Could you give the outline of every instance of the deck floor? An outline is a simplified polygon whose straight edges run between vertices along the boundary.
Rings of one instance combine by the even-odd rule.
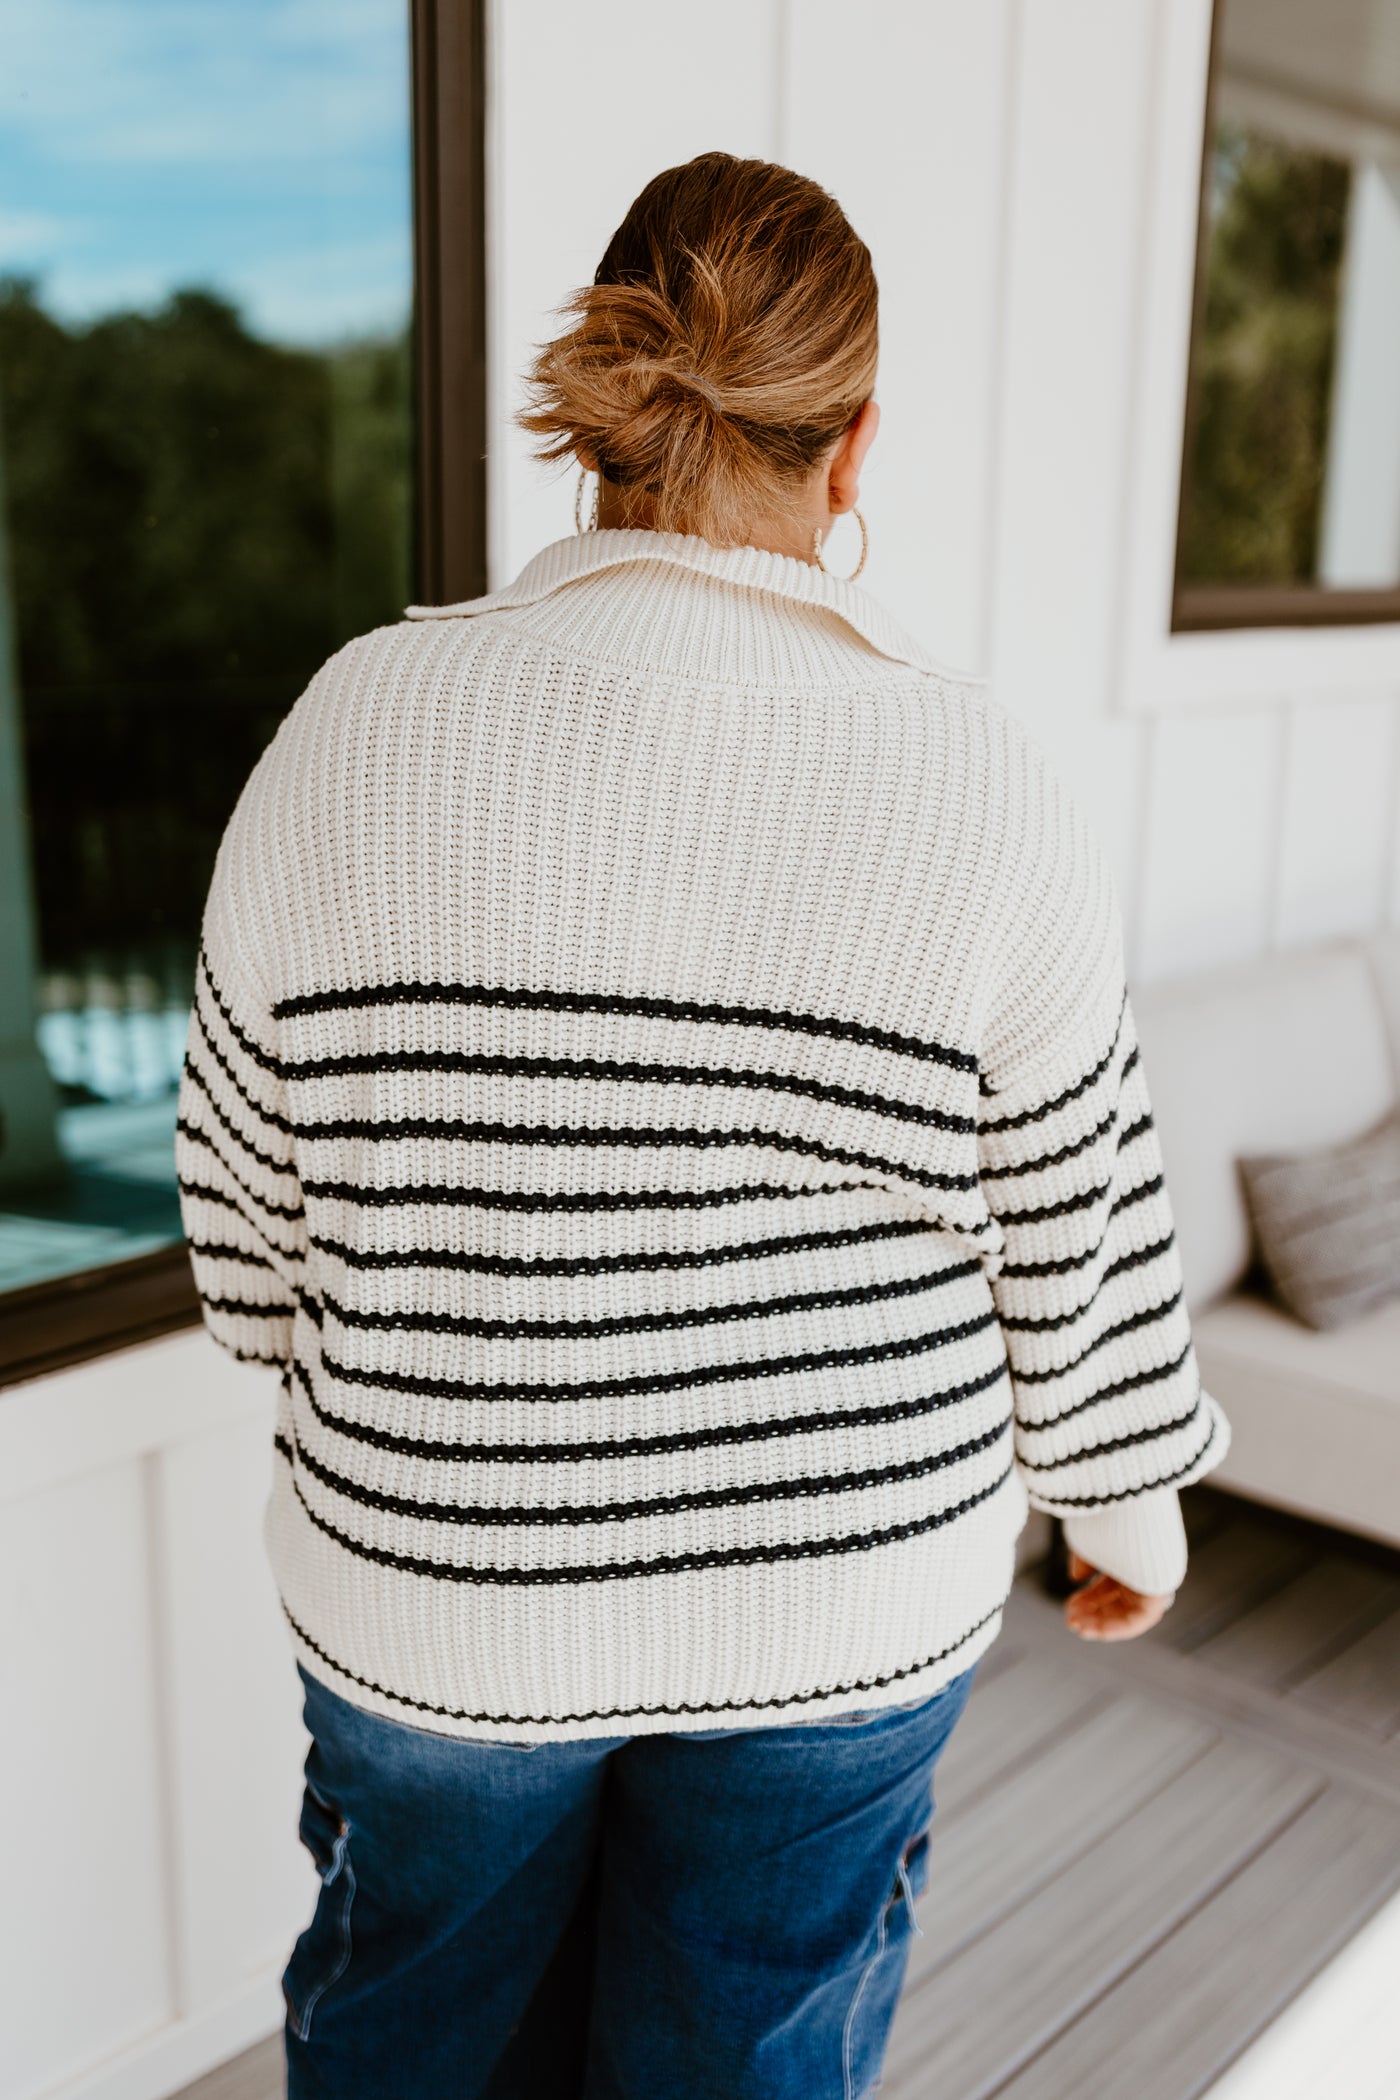
[[[1192,1540],[1191,1570],[1173,1612],[1149,1637],[1106,1646],[1075,1641],[1033,1572],[1023,1577],[940,1769],[928,1888],[881,2091],[888,2100],[1195,2100],[1400,1885],[1400,1557],[1199,1488],[1184,1497]],[[282,2091],[280,2041],[272,2039],[188,2089],[182,2100],[275,2100]]]

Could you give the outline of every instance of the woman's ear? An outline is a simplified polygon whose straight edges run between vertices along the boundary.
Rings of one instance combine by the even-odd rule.
[[[833,516],[852,510],[858,499],[860,474],[864,461],[878,430],[881,410],[872,397],[865,402],[837,446],[828,471],[828,507]]]

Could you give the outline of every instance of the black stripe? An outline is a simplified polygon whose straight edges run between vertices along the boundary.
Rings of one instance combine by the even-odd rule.
[[[290,1135],[292,1126],[286,1117],[262,1104],[243,1084],[209,1031],[196,995],[192,1008],[193,1018],[201,1038],[221,1070],[244,1102],[263,1123]]]
[[[1192,1343],[1189,1338],[1180,1353],[1168,1362],[1124,1377],[1098,1390],[1054,1415],[1037,1419],[1028,1417],[1017,1406],[1017,1417],[1020,1427],[1026,1430],[1036,1430],[1052,1427],[1109,1399],[1160,1381],[1178,1371],[1191,1355]]]
[[[913,1102],[795,1076],[749,1068],[728,1069],[587,1058],[510,1056],[496,1053],[415,1050],[356,1054],[282,1064],[282,1076],[288,1083],[364,1073],[409,1072],[452,1073],[593,1080],[625,1083],[759,1089],[781,1092],[960,1134],[972,1133],[975,1119]]]
[[[1167,1474],[1142,1483],[1137,1486],[1097,1496],[1075,1497],[1054,1496],[1045,1498],[1062,1508],[1095,1508],[1130,1499],[1139,1494],[1149,1492],[1153,1489],[1178,1483],[1196,1466],[1209,1449],[1216,1433],[1213,1421],[1208,1427],[1205,1440],[1193,1455],[1182,1464]]]
[[[227,1192],[207,1187],[178,1175],[177,1185],[182,1198],[204,1201],[230,1210],[249,1226],[263,1242],[290,1262],[300,1263],[304,1258],[300,1249],[284,1247],[267,1235],[261,1222],[250,1217],[239,1201]]]
[[[569,1726],[600,1720],[781,1710],[856,1692],[875,1690],[922,1673],[967,1646],[1004,1608],[1004,1599],[956,1641],[933,1654],[885,1675],[805,1691],[767,1700],[752,1699],[720,1703],[685,1703],[628,1708],[599,1709],[555,1715],[528,1715],[479,1712],[436,1705],[391,1690],[352,1671],[311,1638],[283,1603],[281,1607],[295,1638],[339,1677],[409,1710],[433,1715],[439,1718],[507,1726]]]
[[[1104,1234],[1080,1255],[1038,1262],[1022,1263],[1005,1262],[1001,1268],[998,1277],[1031,1278],[1068,1274],[1091,1263],[1103,1250],[1113,1218],[1132,1206],[1163,1190],[1163,1176],[1158,1174],[1117,1198],[1108,1210]]]
[[[267,1304],[237,1299],[208,1296],[201,1291],[199,1297],[205,1311],[226,1314],[236,1314],[259,1318],[278,1318],[295,1315],[295,1307],[289,1303],[277,1303]]]
[[[837,1349],[705,1365],[676,1371],[542,1385],[473,1382],[388,1374],[372,1368],[346,1365],[323,1354],[323,1367],[341,1382],[364,1385],[380,1391],[475,1401],[567,1402],[631,1394],[647,1395],[716,1383],[740,1382],[772,1376],[908,1358],[972,1336],[998,1324],[994,1309],[975,1319],[922,1334]]]
[[[998,1281],[1003,1277],[1027,1279],[1067,1275],[1088,1265],[1102,1252],[1106,1238],[1106,1234],[1081,1254],[1029,1263],[1004,1262],[998,1273]]]
[[[1004,1225],[1037,1224],[1091,1208],[1109,1194],[1112,1187],[1111,1181],[1053,1203],[1019,1211],[993,1211],[999,1222]]]
[[[1163,1238],[1120,1256],[1105,1268],[1102,1281],[1107,1282],[1116,1276],[1154,1260],[1172,1249],[1176,1241],[1175,1229],[1171,1229]]]
[[[1003,1359],[986,1372],[957,1386],[892,1402],[835,1411],[817,1411],[669,1433],[624,1436],[588,1442],[511,1444],[449,1443],[407,1437],[332,1412],[318,1400],[305,1367],[297,1360],[292,1370],[318,1423],[333,1433],[379,1450],[423,1460],[503,1464],[564,1463],[621,1459],[718,1448],[916,1420],[977,1396],[997,1385],[1008,1373]]]
[[[184,1075],[204,1097],[222,1128],[251,1159],[277,1173],[295,1175],[296,1169],[293,1161],[279,1158],[260,1150],[230,1119],[219,1105],[211,1091],[207,1080],[188,1052],[183,1067]]]
[[[278,1205],[262,1197],[239,1176],[209,1135],[183,1118],[177,1118],[176,1130],[190,1142],[202,1146],[211,1153],[238,1188],[262,1210],[272,1216],[291,1221],[302,1219],[305,1215],[303,1206],[299,1204],[293,1207]]]
[[[1144,1265],[1170,1251],[1175,1242],[1175,1232],[1171,1231],[1164,1238],[1118,1258],[1105,1267],[1089,1300],[1071,1310],[1053,1316],[1039,1317],[1015,1317],[1002,1312],[1001,1325],[1009,1332],[1042,1333],[1056,1331],[1073,1325],[1096,1305],[1104,1286],[1116,1276]]]
[[[205,949],[201,946],[197,960],[197,973],[201,972],[221,1018],[238,1046],[250,1060],[276,1076],[281,1076],[281,1061],[252,1040],[240,1026],[214,980]]]
[[[1110,1219],[1150,1196],[1162,1192],[1164,1184],[1163,1174],[1158,1173],[1146,1181],[1119,1195],[1110,1207],[1108,1215]]]
[[[700,1551],[626,1562],[518,1569],[480,1569],[402,1554],[367,1545],[344,1533],[309,1507],[293,1472],[292,1488],[307,1519],[320,1531],[345,1550],[375,1564],[431,1578],[484,1586],[555,1585],[618,1581],[733,1566],[791,1562],[871,1549],[920,1536],[954,1521],[986,1501],[1004,1485],[1014,1467],[1008,1466],[991,1482],[964,1500],[918,1519],[880,1529],[822,1539]]]
[[[602,1147],[714,1149],[751,1145],[868,1170],[943,1192],[967,1192],[977,1187],[977,1174],[943,1174],[857,1150],[825,1145],[813,1139],[756,1128],[685,1128],[666,1126],[604,1126],[504,1124],[451,1118],[433,1119],[405,1118],[390,1126],[374,1119],[341,1119],[295,1124],[295,1135],[306,1142],[345,1138],[389,1142],[422,1138],[539,1147]]]
[[[1063,1163],[1091,1148],[1115,1125],[1118,1111],[1116,1104],[1092,1130],[1076,1142],[1062,1146],[1059,1150],[1022,1163],[982,1169],[981,1181],[1015,1178],[1039,1172]]]
[[[1021,1369],[1012,1361],[1013,1379],[1019,1387],[1051,1383],[1067,1376],[1078,1368],[1103,1346],[1159,1321],[1181,1305],[1184,1290],[1179,1286],[1169,1297],[1155,1305],[1143,1309],[1105,1329],[1064,1365],[1047,1369]]]
[[[484,1187],[450,1187],[439,1184],[410,1184],[376,1188],[348,1182],[324,1182],[302,1179],[304,1196],[338,1199],[375,1207],[418,1203],[530,1212],[605,1212],[635,1210],[691,1210],[753,1200],[790,1200],[852,1191],[871,1192],[872,1185],[864,1182],[801,1186],[755,1183],[692,1191],[661,1189],[577,1191],[506,1190]]]
[[[1090,1458],[1108,1455],[1179,1431],[1192,1423],[1201,1410],[1202,1399],[1198,1390],[1197,1399],[1186,1413],[1163,1423],[1146,1427],[1121,1436],[1076,1449],[1068,1454],[1050,1460],[1036,1461],[1020,1455],[1019,1463],[1023,1471],[1052,1471]]]
[[[421,1267],[515,1276],[597,1275],[630,1271],[697,1269],[712,1265],[849,1246],[926,1233],[932,1229],[926,1219],[892,1219],[863,1225],[688,1249],[642,1250],[602,1256],[515,1257],[462,1250],[427,1248],[377,1250],[352,1248],[340,1242],[311,1236],[309,1245],[353,1268],[377,1270]]]
[[[1053,1099],[1016,1115],[981,1123],[980,1132],[985,1135],[1023,1127],[1028,1124],[1042,1120],[1081,1095],[1096,1083],[1108,1067],[1119,1045],[1126,1011],[1126,992],[1120,1006],[1118,1021],[1109,1049],[1093,1068],[1078,1081]],[[1119,1083],[1136,1062],[1138,1054],[1136,1045],[1124,1062]],[[985,1089],[990,1094],[1004,1089]]]
[[[275,1274],[280,1274],[275,1265],[263,1255],[226,1243],[197,1241],[189,1239],[186,1243],[191,1253],[212,1260],[224,1260],[260,1268]]]
[[[1058,1204],[1020,1212],[995,1212],[999,1222],[1006,1224],[1042,1222],[1086,1208],[1110,1192],[1113,1185],[1112,1178],[1108,1183],[1065,1200]],[[1128,1145],[1152,1126],[1152,1118],[1150,1111],[1120,1132],[1115,1152],[1120,1156]],[[1121,1205],[1121,1200],[1110,1207],[1108,1216],[1112,1217]]]
[[[617,1335],[668,1331],[875,1302],[916,1295],[981,1272],[979,1261],[973,1259],[936,1272],[880,1280],[864,1284],[761,1299],[724,1302],[680,1310],[569,1320],[492,1319],[402,1311],[384,1313],[345,1306],[327,1293],[322,1293],[322,1305],[343,1325],[365,1329],[470,1335],[486,1339],[589,1339]]]
[[[330,1011],[341,1011],[377,1005],[446,1004],[566,1013],[594,1013],[764,1028],[860,1043],[969,1072],[977,1071],[976,1059],[971,1053],[856,1022],[796,1011],[684,1001],[661,997],[600,994],[474,984],[406,982],[356,988],[338,988],[283,998],[272,1003],[272,1015],[278,1019]]]
[[[923,1478],[979,1455],[1000,1440],[1010,1426],[1009,1416],[980,1435],[961,1444],[914,1459],[838,1474],[806,1475],[730,1488],[699,1489],[675,1495],[593,1505],[475,1505],[422,1501],[365,1486],[323,1464],[297,1440],[290,1442],[279,1434],[273,1441],[285,1456],[334,1493],[365,1508],[422,1521],[486,1528],[581,1526],[631,1521],[701,1510],[717,1510],[856,1492]]]

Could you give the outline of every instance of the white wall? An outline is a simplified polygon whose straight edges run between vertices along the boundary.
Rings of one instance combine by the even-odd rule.
[[[299,1687],[260,1540],[260,1518],[271,1476],[274,1386],[266,1375],[232,1363],[198,1330],[0,1392],[0,2100],[147,2100],[175,2089],[280,2022],[279,1972],[314,1899],[315,1877],[296,1840],[302,1754]]]
[[[873,533],[868,585],[945,660],[983,671],[1047,745],[1098,821],[1119,874],[1136,974],[1156,978],[1400,918],[1400,636],[1165,638],[1208,0],[711,0],[703,10],[627,0],[497,0],[492,22],[492,578],[505,581],[539,545],[571,530],[572,481],[533,467],[508,420],[518,374],[558,300],[585,280],[635,191],[657,169],[710,147],[788,160],[832,186],[871,245],[882,284],[884,423],[862,501]],[[4,2003],[0,2100],[152,2100],[278,2021],[276,1976],[313,1891],[294,1837],[301,1745],[294,1678],[257,1532],[271,1462],[267,1387],[189,1334],[0,1395],[0,1867],[0,1994]]]
[[[831,186],[872,248],[882,289],[881,433],[862,494],[873,546],[865,583],[944,660],[981,671],[1046,745],[1096,820],[1117,868],[1135,976],[1156,979],[1370,926],[1400,913],[1400,635],[1166,638],[1209,0],[877,0],[857,11],[834,0],[718,0],[702,14],[629,0],[500,0],[494,15],[492,581],[508,581],[539,544],[572,530],[573,477],[535,467],[509,420],[529,346],[551,330],[551,307],[590,275],[633,194],[658,169],[709,147],[786,160]]]

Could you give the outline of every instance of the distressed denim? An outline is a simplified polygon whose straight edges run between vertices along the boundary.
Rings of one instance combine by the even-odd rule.
[[[875,2090],[926,1876],[933,1768],[971,1689],[972,1669],[923,1702],[793,1725],[518,1745],[464,1741],[366,1714],[302,1672],[310,1736],[300,1832],[321,1876],[318,1902],[284,1975],[289,2100],[797,2100],[863,2100]]]

